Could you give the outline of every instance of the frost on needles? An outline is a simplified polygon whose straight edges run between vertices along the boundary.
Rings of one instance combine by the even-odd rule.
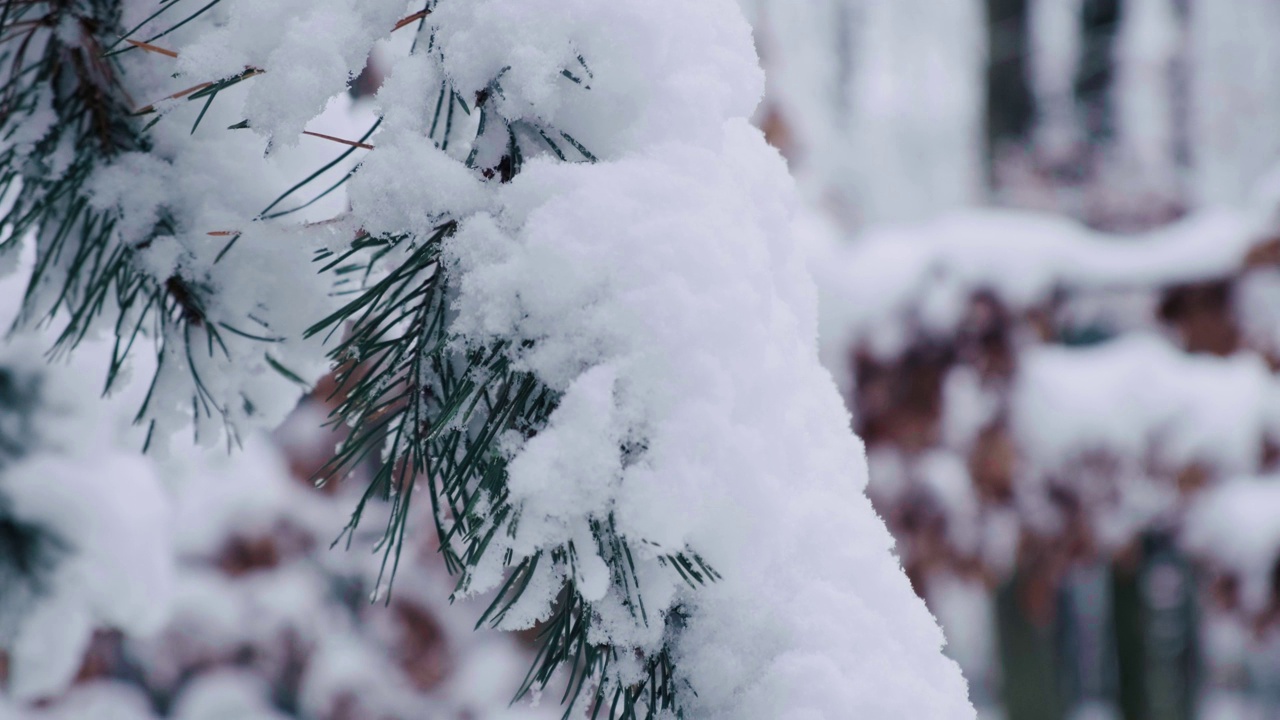
[[[815,295],[791,233],[794,191],[784,163],[748,123],[763,88],[749,29],[731,0],[459,0],[406,4],[402,0],[40,1],[5,4],[0,29],[4,90],[5,243],[12,251],[33,234],[37,257],[24,317],[60,327],[63,350],[94,334],[117,338],[108,384],[125,379],[129,353],[154,349],[159,361],[138,421],[153,423],[152,444],[187,424],[205,441],[272,426],[328,367],[336,370],[341,403],[332,420],[352,428],[324,473],[333,482],[372,457],[379,469],[352,517],[350,531],[373,504],[390,510],[380,545],[391,581],[411,501],[432,503],[441,553],[459,581],[453,597],[486,603],[482,621],[505,629],[540,628],[536,659],[518,695],[555,689],[570,714],[619,718],[972,718],[959,670],[941,655],[942,636],[891,555],[891,538],[863,495],[865,464],[834,383],[817,360]],[[376,121],[342,136],[313,129],[375,50],[389,71],[375,98]],[[307,165],[298,143],[332,143],[334,160],[321,168]]]

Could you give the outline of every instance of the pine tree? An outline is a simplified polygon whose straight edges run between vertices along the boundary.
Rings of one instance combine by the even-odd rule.
[[[125,380],[132,352],[154,346],[157,369],[136,419],[149,427],[148,446],[188,422],[202,441],[272,425],[327,366],[335,370],[340,403],[331,420],[351,430],[318,480],[339,481],[371,457],[378,467],[347,528],[347,541],[370,507],[386,505],[381,550],[388,584],[394,577],[411,501],[426,492],[444,561],[458,578],[455,598],[490,594],[480,622],[506,629],[539,626],[538,653],[517,698],[563,683],[565,711],[617,718],[772,715],[767,694],[786,687],[793,705],[844,713],[838,679],[799,681],[787,653],[849,673],[839,637],[800,629],[809,613],[833,614],[832,586],[809,565],[811,554],[847,561],[837,528],[871,550],[852,563],[884,590],[863,628],[924,628],[924,659],[903,676],[933,678],[937,691],[893,695],[937,718],[968,713],[958,675],[936,653],[940,639],[888,552],[888,536],[846,475],[863,475],[838,397],[816,360],[809,284],[786,238],[790,190],[784,167],[745,123],[762,85],[747,27],[731,2],[716,0],[662,8],[641,3],[428,0],[414,9],[399,0],[272,3],[168,0],[157,7],[110,0],[7,0],[0,18],[0,61],[8,74],[0,111],[4,158],[4,245],[14,254],[30,235],[37,250],[22,320],[57,327],[57,354],[100,332],[115,338],[106,391]],[[377,99],[379,119],[359,136],[341,137],[304,129],[347,85],[379,42],[400,52]],[[333,161],[282,186],[271,183],[301,135],[342,148]],[[330,219],[297,221],[341,186],[351,206]],[[857,597],[856,583],[838,579],[836,597]],[[761,539],[776,509],[781,539]],[[886,651],[904,668],[913,666],[896,646]]]

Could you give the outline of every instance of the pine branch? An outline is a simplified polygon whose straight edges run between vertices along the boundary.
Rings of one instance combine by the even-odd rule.
[[[497,537],[515,537],[522,509],[508,494],[507,460],[499,441],[512,432],[527,440],[545,426],[560,398],[533,375],[512,366],[516,348],[501,340],[482,347],[463,347],[449,325],[451,277],[441,261],[442,246],[457,230],[458,221],[444,218],[429,237],[358,238],[346,253],[322,253],[322,271],[382,275],[340,310],[309,328],[308,336],[349,332],[330,356],[338,371],[333,397],[342,398],[330,417],[332,425],[352,428],[335,457],[320,471],[320,481],[343,478],[372,455],[380,462],[344,533],[349,544],[370,500],[390,501],[390,513],[378,544],[389,583],[393,582],[418,478],[425,478],[441,552],[451,573],[459,575],[455,595],[468,594],[476,571],[498,544]],[[515,699],[546,688],[565,670],[569,678],[563,698],[566,720],[581,702],[610,718],[656,718],[660,712],[682,717],[681,696],[692,689],[679,676],[666,647],[643,659],[645,680],[625,684],[609,673],[611,664],[630,651],[588,640],[596,611],[577,589],[578,553],[572,542],[523,558],[504,557],[507,578],[477,623],[498,627],[525,592],[540,564],[551,564],[565,580],[553,618],[542,625],[537,656]],[[519,171],[526,157],[549,152],[561,160],[596,161],[589,151],[569,135],[525,121],[508,123],[490,109],[502,95],[501,74],[469,105],[446,82],[441,85],[430,133],[442,149],[448,148],[455,110],[480,113],[467,164],[486,179],[509,183]],[[669,638],[680,630],[680,611],[650,618],[643,604],[630,539],[621,536],[611,515],[592,519],[593,550],[603,559],[633,618],[643,623],[664,622]],[[694,588],[719,577],[696,553],[682,550],[659,560]],[[370,257],[363,263],[351,262],[362,252]]]
[[[562,584],[552,617],[541,628],[538,656],[516,697],[547,687],[566,671],[565,718],[581,703],[610,718],[682,717],[682,698],[690,691],[668,649],[684,620],[679,607],[652,614],[645,608],[633,554],[639,545],[693,588],[716,580],[717,574],[691,549],[664,549],[620,533],[611,514],[589,519],[594,553],[606,564],[612,585],[637,623],[661,623],[667,642],[648,654],[591,639],[598,612],[579,590],[581,548],[567,542],[519,559],[503,547],[516,534],[522,510],[508,489],[508,456],[501,447],[512,437],[529,439],[546,426],[560,396],[514,362],[529,347],[509,339],[468,347],[455,335],[450,316],[455,280],[442,262],[443,247],[462,221],[445,213],[426,237],[358,235],[346,249],[319,252],[320,271],[356,288],[345,306],[314,324],[304,335],[339,339],[329,356],[337,370],[335,423],[350,426],[350,434],[323,470],[322,478],[342,478],[371,457],[379,463],[343,534],[349,544],[371,501],[389,502],[389,517],[377,546],[388,585],[394,582],[418,481],[425,480],[441,552],[462,596],[472,589],[478,569],[500,556],[507,577],[480,621],[498,627],[526,592],[536,572],[552,571]],[[204,14],[216,0],[142,41],[129,36],[179,2],[171,0],[137,28],[121,33],[117,3],[108,0],[8,2],[0,15],[0,63],[10,74],[0,90],[0,136],[9,138],[47,106],[57,120],[30,148],[8,143],[3,150],[0,196],[12,200],[0,221],[6,246],[35,234],[37,253],[23,320],[42,321],[66,315],[54,352],[71,351],[99,322],[111,325],[116,339],[106,385],[111,389],[141,336],[154,337],[160,362],[136,420],[148,422],[162,373],[177,362],[190,379],[192,420],[221,417],[231,442],[237,430],[202,374],[210,359],[219,371],[231,358],[223,332],[266,344],[284,339],[242,330],[209,315],[213,290],[198,279],[175,274],[159,279],[141,270],[137,255],[159,237],[183,230],[230,238],[214,260],[220,262],[242,235],[238,230],[179,228],[173,209],[163,212],[146,238],[131,246],[118,240],[116,214],[93,207],[86,186],[94,172],[125,153],[151,151],[141,115],[156,113],[155,104],[137,107],[122,85],[119,55],[141,49],[162,62],[176,53],[153,43]],[[564,162],[595,162],[584,143],[536,118],[507,119],[493,109],[504,96],[502,71],[481,92],[465,97],[444,79],[430,118],[429,136],[443,152],[459,141],[463,116],[476,116],[465,165],[489,182],[510,183],[530,157],[549,156]],[[307,132],[349,146],[339,157],[289,189],[263,210],[258,219],[273,220],[307,207],[345,183],[351,172],[299,206],[274,209],[357,149],[371,150],[375,125],[357,141]],[[203,102],[193,133],[218,93],[265,71],[248,67],[230,77],[203,82],[169,96]],[[432,3],[397,22],[395,29],[418,22],[425,52],[441,60],[430,18]],[[559,75],[585,93],[594,77],[585,58]],[[640,681],[623,680],[613,668],[624,661],[644,668]],[[304,382],[268,354],[267,362],[290,382]],[[57,164],[67,146],[76,150],[65,172]],[[55,28],[80,27],[73,41]]]
[[[36,238],[36,261],[17,323],[51,322],[66,317],[52,350],[54,356],[74,350],[100,322],[112,327],[116,339],[103,393],[113,390],[140,336],[154,336],[158,362],[152,390],[168,363],[183,361],[192,383],[191,415],[197,426],[201,418],[227,418],[229,412],[206,388],[197,354],[217,362],[228,357],[219,326],[205,321],[208,290],[195,279],[175,275],[159,280],[138,267],[137,254],[158,237],[179,230],[172,214],[164,211],[146,238],[132,246],[118,240],[116,211],[97,209],[91,202],[88,184],[94,173],[126,153],[151,151],[146,129],[136,116],[154,109],[148,106],[138,112],[124,87],[116,53],[105,52],[113,38],[124,38],[119,25],[119,2],[103,1],[40,0],[20,3],[9,0],[0,13],[0,71],[8,73],[0,92],[0,137],[11,138],[29,123],[48,122],[38,113],[49,107],[55,117],[45,134],[29,147],[7,142],[1,154],[0,196],[7,200],[7,210],[0,218],[0,247],[11,252],[30,235]],[[174,97],[211,98],[219,91],[256,73],[252,68],[239,76],[190,88]],[[148,42],[132,41],[124,49],[139,48],[165,55],[175,54]],[[149,423],[153,398],[149,392],[136,421]],[[236,442],[236,428],[226,424],[228,443]],[[178,4],[174,1],[164,4],[153,18]],[[73,151],[66,169],[59,167],[69,150]]]

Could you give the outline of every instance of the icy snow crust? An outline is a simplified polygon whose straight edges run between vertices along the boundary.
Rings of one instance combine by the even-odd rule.
[[[399,0],[264,3],[226,0],[167,39],[176,52],[179,87],[259,69],[262,74],[220,95],[197,133],[188,136],[190,107],[171,100],[152,156],[128,156],[96,178],[96,203],[119,211],[121,241],[136,244],[164,207],[184,232],[149,244],[144,255],[159,280],[178,270],[211,288],[210,320],[257,321],[280,361],[308,379],[320,373],[323,348],[297,337],[332,306],[325,283],[302,269],[314,248],[341,248],[357,229],[425,238],[446,218],[459,221],[442,267],[457,288],[454,327],[459,347],[509,338],[516,364],[564,395],[548,424],[530,440],[508,438],[510,489],[523,514],[515,536],[497,535],[470,590],[477,593],[499,585],[505,549],[517,559],[576,540],[575,582],[595,609],[591,640],[645,653],[672,643],[678,673],[692,685],[685,717],[745,720],[784,718],[973,718],[958,667],[941,655],[942,635],[901,571],[888,533],[863,494],[867,466],[835,385],[818,361],[816,295],[791,229],[796,195],[784,164],[747,122],[763,91],[748,26],[731,0],[658,4],[633,0],[445,0],[433,6],[414,55],[390,40],[381,46],[399,54],[375,103],[384,120],[349,187],[350,209],[321,226],[255,219],[288,175],[287,149],[356,72],[397,18],[422,9]],[[459,116],[447,151],[425,134],[442,77],[467,101],[502,84],[492,108],[506,120],[568,132],[600,162],[568,165],[543,152],[509,184],[484,181],[464,164],[478,118]],[[259,345],[237,337],[227,364],[200,368],[213,394],[244,427],[278,421],[292,396],[288,382],[268,370]],[[611,515],[633,549],[648,622],[633,616],[594,549],[589,521]],[[524,628],[547,616],[567,569],[546,563],[504,625]],[[163,97],[175,90],[166,60],[136,52],[126,56],[137,97]],[[700,554],[724,579],[695,590],[658,559],[687,547]],[[177,427],[190,378],[165,376],[156,389]],[[640,665],[616,665],[617,681],[634,682]],[[240,232],[235,249],[219,259],[227,231]],[[151,12],[144,2],[130,2],[126,20]],[[664,621],[678,606],[686,616],[672,632]],[[183,374],[184,358],[173,357],[166,372]],[[222,130],[245,118],[253,132]]]

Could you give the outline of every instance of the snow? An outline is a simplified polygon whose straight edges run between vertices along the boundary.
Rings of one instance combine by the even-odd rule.
[[[1248,354],[1225,358],[1186,355],[1158,338],[1136,334],[1089,348],[1040,347],[1025,351],[1010,406],[1010,419],[1022,458],[1021,473],[1026,479],[1070,477],[1074,494],[1087,505],[1086,517],[1104,548],[1121,548],[1144,529],[1175,519],[1184,502],[1169,479],[1194,467],[1215,478],[1255,472],[1262,457],[1264,439],[1277,435],[1280,405],[1277,385],[1262,359]],[[1030,494],[1032,485],[1023,485],[1021,492]]]
[[[1273,269],[1260,269],[1244,274],[1236,286],[1232,302],[1232,309],[1236,316],[1242,333],[1249,345],[1269,354],[1280,353],[1280,273]]]
[[[487,553],[519,559],[574,541],[583,560],[572,567],[600,617],[592,626],[593,641],[654,653],[664,640],[662,624],[633,617],[592,551],[590,522],[611,517],[636,554],[643,603],[653,619],[686,607],[685,628],[675,636],[678,665],[697,693],[687,711],[698,717],[839,717],[858,710],[885,716],[963,717],[970,713],[956,667],[938,653],[943,640],[890,553],[892,542],[862,493],[864,462],[830,378],[817,363],[815,296],[789,230],[794,194],[781,161],[745,123],[760,88],[744,25],[721,3],[694,3],[643,13],[628,4],[579,3],[582,26],[538,16],[512,44],[467,42],[472,26],[505,38],[519,19],[532,17],[539,4],[508,14],[509,2],[450,5],[431,16],[438,28],[461,28],[445,35],[445,71],[469,97],[508,65],[529,75],[502,74],[504,117],[536,115],[571,133],[603,161],[577,165],[533,159],[510,185],[491,188],[493,209],[466,219],[446,244],[446,269],[457,283],[455,330],[466,344],[511,339],[515,362],[564,396],[546,426],[530,441],[510,445],[510,492],[522,518],[513,536],[496,535]],[[725,579],[696,590],[683,586],[658,558],[694,547]],[[572,56],[579,48],[593,74],[590,93],[576,89],[548,101],[547,88]],[[546,616],[558,577],[551,571],[534,583],[546,605],[520,608],[521,625]],[[502,577],[491,566],[472,577],[471,593],[495,587]],[[638,456],[623,455],[621,440],[640,443]],[[606,115],[644,103],[623,122]]]
[[[228,485],[202,491],[174,482],[181,560],[169,631],[188,638],[184,651],[214,657],[282,632],[318,648],[320,677],[305,694],[316,710],[339,702],[326,688],[364,685],[356,623],[325,599],[329,575],[292,560],[232,580],[206,565],[229,532],[251,533],[270,523],[292,524],[313,537],[329,509],[267,483],[280,470],[253,448],[253,429],[279,424],[301,391],[270,368],[274,360],[311,382],[326,368],[322,338],[303,342],[302,331],[334,308],[333,277],[309,271],[316,250],[342,250],[361,230],[425,240],[438,222],[456,220],[441,267],[454,293],[452,327],[458,348],[503,345],[515,365],[561,396],[558,408],[532,438],[506,437],[510,495],[521,522],[495,537],[467,589],[472,595],[495,589],[505,567],[543,551],[572,546],[575,560],[547,565],[506,625],[525,628],[545,617],[567,577],[591,604],[591,641],[619,649],[608,688],[638,681],[639,658],[669,648],[684,682],[687,716],[713,718],[974,717],[958,666],[942,654],[943,635],[902,572],[891,537],[865,496],[866,460],[832,376],[819,364],[817,295],[794,222],[799,197],[783,160],[748,123],[765,89],[749,28],[733,0],[654,4],[637,0],[449,0],[433,5],[412,53],[402,45],[375,103],[386,122],[354,156],[360,160],[348,193],[300,217],[263,218],[263,208],[312,167],[298,137],[344,90],[375,44],[387,49],[394,21],[415,9],[398,0],[261,3],[228,0],[167,38],[178,59],[137,52],[121,55],[132,96],[158,99],[195,83],[264,71],[222,92],[195,129],[200,102],[166,101],[149,155],[125,155],[91,181],[95,206],[118,216],[113,242],[137,249],[140,269],[162,288],[179,281],[200,305],[160,327],[154,400],[147,410],[161,438],[191,423],[200,444],[244,442],[247,454],[220,469]],[[901,186],[920,179],[953,205],[967,199],[976,170],[976,114],[968,111],[955,133],[938,137],[936,116],[969,108],[976,87],[979,14],[972,3],[941,14],[918,2],[877,20],[895,26],[915,19],[963,29],[950,55],[881,46],[879,63],[911,62],[906,80],[951,88],[920,107],[876,64],[853,86],[861,98],[887,98],[895,112],[863,119],[875,138],[924,137],[940,160],[921,177],[901,177],[879,202],[890,215],[905,213]],[[548,144],[527,152],[513,182],[484,181],[465,159],[494,150],[479,132],[481,113],[525,136],[562,139],[587,162],[559,162]],[[203,679],[178,702],[183,717],[273,716],[253,682],[228,675]],[[633,552],[647,618],[633,615],[624,590],[596,551],[592,524],[612,521]],[[695,552],[723,577],[698,588],[681,581],[666,556]],[[93,611],[120,625],[137,620],[139,601],[112,587],[113,604]],[[438,81],[448,89],[449,132],[423,132]],[[163,680],[165,646],[152,644],[149,668]],[[371,567],[328,560],[366,582]],[[130,512],[153,513],[163,502],[138,502],[130,492]],[[340,136],[351,141],[370,126],[351,119]],[[76,532],[121,531],[97,517]],[[1049,279],[1033,277],[1013,292],[1038,293]],[[395,706],[403,690],[394,678],[381,687]],[[174,474],[209,480],[177,459]],[[940,491],[955,492],[955,474],[940,477]],[[166,543],[142,537],[139,544],[160,554]],[[955,65],[968,80],[949,85]],[[158,528],[150,513],[136,527]],[[226,130],[247,118],[249,130]]]
[[[1065,467],[1073,457],[1089,450],[1104,450],[1119,458],[1144,458],[1147,448],[1158,447],[1161,460],[1179,469],[1197,462],[1229,475],[1253,470],[1262,454],[1262,439],[1276,429],[1277,389],[1270,372],[1261,358],[1241,356],[1225,359],[1184,355],[1166,342],[1149,336],[1131,335],[1090,349],[1037,348],[1025,354],[1011,410],[1022,446],[1030,456],[1046,464]]]
[[[430,19],[441,44],[444,70],[458,92],[468,101],[496,79],[503,91],[496,110],[507,120],[523,119],[569,133],[599,158],[612,157],[662,142],[715,143],[724,118],[750,116],[763,91],[763,78],[752,46],[749,27],[731,0],[703,0],[659,5],[593,0],[481,0],[439,4]],[[561,74],[565,70],[584,77],[580,86]]]
[[[549,711],[507,706],[528,659],[512,638],[472,631],[476,618],[464,608],[448,606],[444,598],[452,584],[424,536],[432,533],[426,517],[417,519],[404,564],[413,568],[400,578],[393,608],[367,605],[361,587],[373,586],[380,558],[367,552],[330,550],[329,543],[344,523],[354,499],[350,493],[326,495],[290,477],[280,457],[263,438],[255,437],[237,455],[220,457],[199,453],[176,453],[161,463],[137,460],[150,478],[163,474],[171,510],[146,553],[124,546],[127,535],[96,539],[102,547],[72,552],[67,563],[89,563],[119,579],[111,597],[61,586],[22,620],[25,640],[39,651],[34,654],[10,647],[9,697],[0,699],[0,716],[7,720],[152,719],[151,697],[174,698],[164,717],[180,720],[270,720],[296,716],[282,709],[277,693],[290,691],[289,681],[280,675],[294,662],[300,670],[296,697],[301,711],[316,717],[357,710],[367,716],[413,716],[426,710],[448,716],[466,714],[485,719],[533,720],[551,717]],[[130,551],[135,563],[157,555],[171,564],[172,597],[148,596],[147,623],[120,624],[82,609],[88,599],[103,599],[106,608],[126,608],[141,587],[139,575],[101,562],[101,554]],[[67,675],[81,669],[89,630],[113,625],[123,630],[123,653],[131,662],[121,682],[80,681],[66,690]],[[424,638],[431,652],[441,653],[440,684],[423,689],[400,662]],[[244,571],[223,570],[229,547],[240,541],[266,541],[272,549],[271,563]],[[395,622],[401,602],[424,608],[443,637],[413,638]],[[146,501],[146,496],[116,482],[111,488],[123,499]],[[150,527],[135,512],[131,517],[135,532]],[[9,476],[0,475],[1,490]]]
[[[136,454],[136,435],[122,432],[121,405],[98,398],[101,353],[76,357],[73,365],[49,364],[40,354],[48,338],[19,332],[8,339],[0,357],[6,384],[3,432],[8,450],[0,471],[0,515],[41,535],[53,550],[48,557],[27,560],[47,564],[33,577],[8,577],[0,594],[0,646],[10,654],[9,692],[17,699],[39,698],[60,691],[76,672],[95,627],[112,627],[141,637],[156,632],[165,619],[173,582],[173,558],[168,552],[170,504],[156,469]],[[4,315],[13,318],[20,290],[12,279],[0,285]]]
[[[1051,500],[1052,486],[1065,484],[1082,509],[1093,538],[1104,550],[1123,547],[1145,529],[1175,523],[1185,507],[1200,504],[1180,491],[1174,479],[1189,471],[1212,478],[1258,473],[1268,439],[1280,434],[1280,394],[1263,352],[1274,347],[1275,323],[1266,302],[1274,293],[1275,271],[1265,266],[1246,270],[1246,257],[1272,226],[1266,213],[1247,209],[1198,212],[1160,229],[1130,236],[1108,235],[1055,216],[1011,210],[972,210],[921,223],[869,229],[855,243],[837,244],[834,229],[814,217],[801,220],[821,296],[823,357],[849,397],[854,397],[851,354],[863,350],[882,362],[895,362],[910,346],[956,343],[972,296],[988,293],[1011,318],[1009,343],[1016,354],[1006,377],[990,378],[960,357],[947,369],[940,393],[939,448],[916,460],[903,460],[887,449],[877,450],[875,497],[894,507],[911,483],[920,483],[946,515],[950,546],[967,557],[977,554],[990,568],[1009,568],[1013,557],[1001,560],[999,547],[1016,548],[1017,540],[974,541],[972,525],[992,532],[997,520],[963,491],[968,477],[959,463],[931,458],[971,457],[979,432],[994,426],[1005,427],[1016,451],[1011,468],[1017,523],[1051,536],[1064,528]],[[1154,321],[1159,292],[1168,287],[1237,277],[1231,307],[1255,350],[1224,357],[1185,353]],[[1120,336],[1096,345],[1079,348],[1047,343],[1026,328],[1028,313],[1042,310],[1057,313],[1057,322],[1103,325]]]
[[[151,469],[139,460],[125,457],[70,461],[65,458],[36,459],[8,469],[0,485],[15,517],[46,529],[69,544],[71,556],[59,564],[50,580],[49,597],[38,601],[23,621],[10,650],[15,664],[9,690],[19,698],[38,697],[62,687],[76,671],[94,625],[116,627],[138,635],[156,631],[162,623],[172,582],[171,558],[165,554],[167,503]]]
[[[814,247],[811,264],[822,295],[822,334],[828,357],[866,342],[884,358],[900,353],[915,327],[936,335],[948,335],[962,318],[963,302],[974,292],[988,291],[1012,309],[1024,310],[1049,301],[1056,290],[1098,291],[1154,288],[1222,277],[1238,269],[1267,225],[1250,213],[1226,210],[1206,211],[1153,231],[1129,236],[1107,235],[1055,215],[1015,210],[975,209],[950,214],[933,221],[868,229],[856,243],[839,244],[820,220],[807,220],[804,229]]]
[[[204,675],[182,692],[175,704],[173,715],[180,720],[285,720],[287,716],[273,708],[269,701],[270,689],[262,678],[247,673],[225,672]]]
[[[1185,541],[1188,548],[1210,558],[1222,568],[1233,572],[1239,580],[1241,601],[1249,612],[1259,612],[1266,608],[1271,600],[1273,567],[1280,556],[1280,523],[1276,522],[1274,509],[1280,500],[1280,485],[1275,477],[1250,478],[1243,477],[1211,490],[1198,502],[1189,515],[1185,532]]]
[[[408,233],[425,236],[450,213],[469,214],[484,208],[486,200],[480,179],[474,173],[439,149],[412,124],[402,128],[389,122],[386,130],[377,136],[379,150],[363,161],[348,190],[353,213],[368,220],[362,228],[375,236]],[[397,66],[380,95],[384,102],[391,91],[398,90],[401,65]]]
[[[375,42],[390,32],[396,21],[414,11],[406,0],[338,0],[259,3],[252,0],[235,0],[216,9],[224,20],[182,46],[177,62],[178,75],[190,84],[233,77],[252,67],[266,72],[252,83],[244,102],[244,115],[253,131],[283,146],[295,146],[307,122],[321,113],[331,98],[345,91],[350,80],[362,70]],[[162,28],[169,20],[163,17],[156,21]]]
[[[671,549],[694,547],[725,578],[697,592],[671,592],[671,573],[642,581],[644,605],[664,613],[678,599],[691,613],[678,642],[680,662],[698,693],[691,711],[696,717],[837,717],[853,709],[874,715],[964,716],[969,712],[956,668],[936,653],[942,639],[889,553],[892,542],[862,494],[866,468],[831,379],[817,363],[814,291],[788,233],[789,193],[780,159],[744,124],[728,123],[719,148],[669,144],[617,162],[583,166],[543,163],[530,164],[504,194],[505,214],[466,222],[449,244],[450,267],[461,276],[455,328],[475,343],[499,336],[534,341],[516,360],[565,396],[546,428],[512,455],[511,491],[525,513],[510,546],[518,558],[583,535],[591,518],[607,507],[624,535]],[[602,641],[641,648],[661,638],[614,602],[623,615],[604,617]],[[646,450],[628,464],[620,455],[618,438],[643,437]],[[636,562],[655,568],[657,552],[640,545]]]
[[[324,343],[300,335],[338,305],[334,276],[310,272],[315,251],[346,251],[354,235],[409,236],[369,277],[450,221],[444,262],[457,349],[504,344],[516,366],[559,395],[546,426],[502,440],[519,525],[497,536],[463,596],[492,593],[514,561],[572,546],[572,562],[544,562],[501,627],[526,629],[549,617],[566,581],[592,606],[592,640],[622,650],[610,684],[636,681],[640,658],[668,647],[692,688],[685,715],[700,718],[974,717],[958,668],[989,682],[995,655],[989,593],[973,576],[931,575],[923,585],[948,639],[907,583],[888,532],[870,504],[923,496],[945,515],[948,547],[997,579],[1013,571],[1021,534],[1062,530],[1048,486],[1068,481],[1103,552],[1188,512],[1186,545],[1242,579],[1247,609],[1266,610],[1280,532],[1263,510],[1277,502],[1275,477],[1254,477],[1280,427],[1280,402],[1266,357],[1280,356],[1280,272],[1253,267],[1233,284],[1232,309],[1249,349],[1226,358],[1184,354],[1149,318],[1163,289],[1236,275],[1274,224],[1276,145],[1272,36],[1280,15],[1244,0],[1128,0],[1115,47],[1117,135],[1097,173],[1117,173],[1141,195],[1195,196],[1184,220],[1137,236],[1100,232],[1055,215],[969,207],[983,192],[982,85],[988,45],[979,1],[744,0],[771,75],[766,86],[746,22],[730,0],[655,5],[637,0],[441,0],[424,20],[392,33],[395,21],[424,7],[401,0],[225,1],[161,41],[179,55],[122,54],[131,95],[160,109],[152,148],[99,167],[86,186],[94,207],[117,217],[112,242],[133,248],[137,270],[158,285],[181,279],[200,301],[200,323],[165,325],[139,343],[162,361],[135,360],[133,393],[156,371],[156,447],[192,424],[200,444],[243,445],[231,459],[175,452],[160,464],[132,457],[138,438],[82,407],[103,374],[96,366],[50,369],[41,450],[0,467],[0,510],[67,545],[43,586],[5,597],[12,692],[22,700],[56,693],[76,672],[95,627],[123,629],[148,687],[176,695],[173,718],[281,718],[264,678],[287,664],[295,641],[310,655],[296,698],[303,714],[339,715],[355,697],[365,713],[541,717],[555,710],[504,706],[526,660],[508,638],[467,634],[487,596],[444,612],[445,578],[419,512],[394,600],[438,613],[455,668],[450,682],[427,691],[396,661],[395,615],[361,612],[338,594],[382,597],[375,558],[323,551],[354,500],[344,487],[327,496],[284,479],[290,470],[254,432],[278,424],[327,365]],[[891,362],[916,343],[952,342],[984,293],[1013,319],[1050,309],[1075,324],[1124,331],[1124,337],[1085,349],[1046,345],[1018,318],[1008,376],[993,379],[963,360],[943,376],[938,446],[913,454],[873,448],[871,474],[840,397],[852,397],[851,351]],[[1072,91],[1079,57],[1080,0],[1029,2],[1035,161],[1071,161],[1084,137]],[[153,717],[141,691],[123,684],[82,684],[46,708],[5,700],[0,717]],[[964,460],[993,426],[1016,443],[1012,498],[993,508]],[[319,182],[272,208],[292,209],[352,170],[348,185],[300,213],[264,218],[264,207],[344,147],[302,133],[307,129],[355,141],[380,118],[380,129]],[[608,519],[633,548],[647,618],[635,618],[591,530]],[[233,574],[219,567],[230,544],[269,536],[278,558]],[[482,125],[525,141],[524,168],[511,183],[483,176],[509,137],[478,134]],[[346,87],[375,48],[387,78],[371,103],[352,110]],[[252,69],[262,73],[220,93],[197,129],[202,103],[160,97]],[[663,558],[694,551],[724,577],[701,588],[683,583]],[[780,115],[798,184],[747,121]],[[23,150],[51,131],[55,118],[44,97],[28,123],[6,141]],[[183,686],[183,667],[221,663],[248,647],[258,654],[251,670],[213,669]],[[1188,468],[1235,479],[1195,496],[1172,480]],[[0,359],[40,374],[43,361],[20,341]],[[1227,692],[1205,701],[1224,717],[1247,711]],[[1218,644],[1245,646],[1247,628],[1229,626]],[[63,278],[55,274],[36,297],[47,308]],[[116,317],[110,308],[91,335],[110,337]],[[74,149],[63,144],[50,175],[64,172]],[[153,8],[130,0],[124,14],[139,21]],[[1178,85],[1184,62],[1194,69],[1187,99]],[[447,133],[430,131],[447,96]],[[0,431],[21,430],[21,419],[0,415]]]
[[[218,95],[195,136],[190,131],[197,107],[178,106],[154,130],[157,149],[149,154],[126,154],[96,172],[89,184],[95,206],[119,212],[116,241],[139,248],[136,267],[162,286],[178,276],[191,288],[205,318],[219,334],[221,343],[208,338],[205,326],[183,330],[171,323],[159,333],[157,354],[164,358],[147,416],[157,421],[153,448],[163,450],[172,435],[194,423],[200,442],[215,446],[227,431],[241,435],[278,424],[295,404],[302,390],[269,366],[265,353],[298,376],[316,379],[326,367],[319,342],[301,341],[301,332],[334,304],[329,296],[333,280],[310,271],[314,248],[350,240],[350,229],[323,225],[304,233],[296,226],[260,222],[255,217],[282,192],[317,168],[316,148],[277,152],[263,159],[263,142],[246,131],[224,130],[242,118],[233,100],[243,100],[243,83]],[[367,114],[350,111],[350,101],[338,98],[314,125],[331,133],[360,136],[371,122]],[[347,205],[340,195],[310,207],[300,220],[324,220]],[[174,231],[155,234],[153,228],[162,213],[173,219]],[[191,407],[198,381],[209,394],[198,412]],[[307,195],[286,200],[278,209],[295,207],[318,190],[310,189]],[[329,181],[350,170],[350,162],[331,171]],[[219,260],[218,256],[233,238],[237,246]],[[135,354],[149,348],[146,340],[137,343]],[[144,98],[167,92],[138,90]],[[99,334],[112,332],[100,319]]]
[[[0,718],[16,720],[83,720],[87,718],[106,720],[153,720],[155,716],[150,709],[148,699],[135,689],[121,683],[101,681],[76,687],[59,702],[43,710],[27,711],[9,710],[13,715],[5,715],[5,708],[0,703]]]

